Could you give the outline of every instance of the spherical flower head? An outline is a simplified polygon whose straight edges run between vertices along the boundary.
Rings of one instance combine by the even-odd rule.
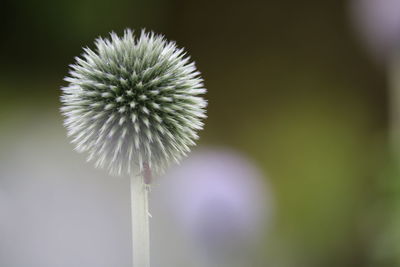
[[[400,0],[351,0],[350,5],[352,18],[355,28],[366,45],[376,58],[377,60],[385,62],[400,53]]]
[[[113,32],[110,39],[98,38],[95,43],[96,50],[85,48],[82,56],[76,58],[76,63],[71,65],[70,76],[64,79],[70,84],[62,89],[61,100],[63,104],[61,111],[66,118],[65,125],[77,151],[88,153],[88,160],[95,162],[96,166],[107,168],[111,174],[134,174],[149,168],[155,173],[161,173],[173,161],[178,162],[190,149],[198,138],[197,131],[202,129],[207,102],[200,96],[207,91],[203,86],[203,81],[193,62],[186,56],[183,49],[178,49],[174,42],[166,41],[163,36],[143,31],[136,38],[131,30],[125,30],[123,37],[119,37]]]
[[[160,190],[155,194],[154,205],[169,214],[183,235],[187,235],[199,250],[207,253],[207,258],[216,260],[220,257],[231,256],[237,252],[254,246],[273,220],[274,201],[272,191],[266,182],[266,178],[258,167],[248,158],[240,153],[229,149],[213,148],[196,150],[191,157],[183,161],[181,165],[169,170],[160,185]]]

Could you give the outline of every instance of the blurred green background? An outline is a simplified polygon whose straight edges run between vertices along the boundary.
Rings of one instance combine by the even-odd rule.
[[[398,266],[391,262],[376,264],[373,256],[377,240],[391,204],[384,188],[393,170],[386,171],[388,159],[386,151],[387,121],[387,94],[384,69],[371,60],[354,32],[348,17],[348,0],[268,1],[114,0],[25,1],[6,1],[3,10],[3,31],[0,44],[2,57],[0,63],[0,137],[3,148],[26,130],[26,125],[36,128],[36,122],[48,117],[57,119],[47,120],[62,132],[62,120],[59,110],[60,87],[67,84],[62,80],[76,56],[81,55],[83,46],[93,47],[93,40],[114,31],[120,34],[128,27],[137,30],[144,28],[165,34],[167,38],[186,48],[205,79],[209,104],[205,130],[201,134],[200,144],[226,146],[241,151],[254,160],[268,176],[276,201],[274,225],[259,250],[265,263],[256,266],[300,267],[325,266]]]

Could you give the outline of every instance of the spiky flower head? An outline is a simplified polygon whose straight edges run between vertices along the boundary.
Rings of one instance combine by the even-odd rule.
[[[178,162],[190,149],[198,138],[197,131],[203,128],[202,120],[205,116],[206,101],[200,96],[207,91],[203,86],[203,81],[193,62],[185,54],[183,49],[178,49],[174,42],[166,41],[163,36],[143,31],[137,38],[129,28],[121,38],[114,33],[110,33],[110,39],[98,38],[95,43],[96,50],[85,48],[81,57],[76,57],[76,63],[71,65],[70,76],[64,79],[70,84],[62,89],[62,112],[65,117],[65,125],[77,151],[88,152],[88,161],[94,161],[96,166],[107,168],[111,174],[134,173],[149,167],[154,173],[160,173],[173,161]]]

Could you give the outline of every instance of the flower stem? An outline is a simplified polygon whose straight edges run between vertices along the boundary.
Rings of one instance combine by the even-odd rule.
[[[390,90],[389,95],[390,103],[390,137],[391,145],[396,157],[398,157],[400,152],[400,92],[400,53],[396,53],[398,54],[393,58],[389,64],[389,86]]]
[[[145,175],[141,174],[137,176],[131,176],[130,182],[131,186],[131,198],[132,232],[132,237],[133,267],[150,267],[150,251],[149,228],[148,196],[149,191],[148,186],[144,181],[144,176]]]

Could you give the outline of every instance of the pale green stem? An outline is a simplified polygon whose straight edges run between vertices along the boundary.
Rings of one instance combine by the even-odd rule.
[[[389,90],[390,88],[389,94],[390,116],[390,138],[392,151],[397,159],[398,160],[400,153],[400,53],[398,53],[397,56],[393,57],[389,65]]]
[[[132,237],[133,267],[150,267],[150,251],[149,228],[148,196],[149,191],[148,186],[144,182],[144,178],[142,174],[136,176],[132,176],[130,181],[131,187],[131,197],[132,231]]]

